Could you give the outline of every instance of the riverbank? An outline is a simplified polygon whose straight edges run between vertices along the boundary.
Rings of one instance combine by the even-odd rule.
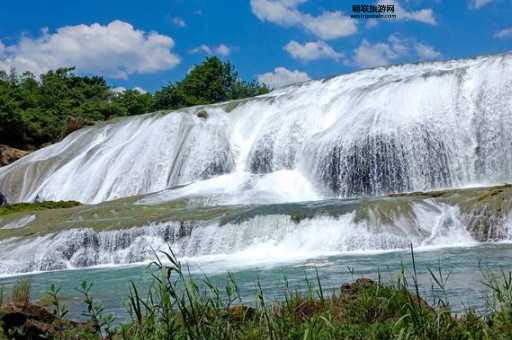
[[[226,277],[224,286],[215,285],[205,276],[201,279],[192,279],[185,268],[170,254],[165,254],[166,265],[156,261],[154,280],[143,287],[132,284],[130,293],[127,297],[129,318],[121,323],[115,323],[115,316],[106,312],[91,292],[92,285],[84,283],[79,288],[86,320],[72,321],[68,319],[67,309],[60,299],[60,291],[54,286],[35,306],[27,300],[27,281],[21,279],[11,291],[16,291],[8,304],[4,295],[4,304],[0,311],[0,318],[3,322],[4,336],[13,330],[14,319],[21,339],[25,332],[41,331],[38,336],[47,335],[51,338],[97,338],[100,331],[110,339],[159,339],[168,338],[219,339],[329,339],[336,338],[369,339],[412,338],[419,339],[500,339],[512,336],[512,280],[509,273],[495,273],[486,275],[485,283],[490,289],[489,304],[485,312],[468,309],[453,315],[446,285],[450,275],[438,267],[430,269],[433,299],[424,299],[420,292],[414,257],[411,267],[403,269],[402,274],[391,280],[361,278],[332,290],[325,289],[318,274],[302,281],[302,291],[291,288],[286,280],[283,285],[283,298],[278,300],[269,299],[263,285],[258,281],[254,292],[256,300],[248,305],[242,301],[237,280],[230,275]]]

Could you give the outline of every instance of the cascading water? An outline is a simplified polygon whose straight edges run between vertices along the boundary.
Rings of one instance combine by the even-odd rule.
[[[0,191],[12,202],[43,200],[75,200],[96,205],[89,208],[107,215],[112,226],[89,227],[85,218],[96,219],[85,211],[64,217],[57,222],[47,217],[41,221],[37,214],[0,221],[0,274],[141,262],[153,259],[153,249],[163,249],[169,243],[180,257],[189,259],[226,258],[228,262],[254,263],[348,252],[407,248],[411,243],[418,247],[467,244],[477,241],[507,240],[511,238],[512,207],[505,198],[512,195],[507,188],[475,193],[465,201],[464,194],[457,192],[449,199],[434,201],[409,195],[409,203],[389,209],[391,203],[385,197],[376,203],[358,201],[359,208],[344,210],[330,199],[378,196],[389,193],[496,184],[512,180],[512,76],[512,53],[472,59],[377,68],[289,87],[258,97],[239,101],[125,118],[88,127],[73,133],[60,142],[35,152],[0,170]],[[242,206],[250,211],[246,217],[227,221],[205,218],[190,222],[169,218],[130,226],[122,230],[111,230],[124,223],[116,207],[117,201],[100,203],[135,195],[128,208],[142,215],[147,208],[158,217],[170,208],[161,204],[183,200],[189,204],[208,208]],[[47,223],[48,229],[60,231],[37,234],[22,232],[36,223]],[[300,219],[287,209],[286,204],[300,204],[294,208],[312,214]],[[207,118],[196,115],[205,110]]]
[[[0,190],[12,201],[31,201],[37,198],[51,200],[78,200],[88,204],[132,195],[153,192],[226,173],[245,172],[263,174],[284,170],[295,171],[317,190],[309,199],[321,197],[351,197],[448,187],[458,187],[476,183],[494,183],[512,180],[512,109],[512,53],[473,59],[376,68],[281,89],[264,96],[239,102],[206,106],[167,113],[158,113],[129,118],[77,131],[59,143],[40,150],[0,170]],[[196,117],[198,110],[207,110],[208,119]]]
[[[269,213],[222,225],[218,222],[196,223],[167,222],[148,225],[144,227],[113,231],[96,232],[91,229],[74,229],[25,240],[9,239],[0,242],[0,275],[37,271],[58,270],[103,265],[114,265],[136,263],[154,260],[155,251],[166,250],[169,244],[178,257],[194,261],[224,261],[232,265],[241,264],[245,265],[294,260],[351,252],[380,251],[407,248],[411,242],[416,247],[456,245],[467,245],[475,242],[464,227],[463,219],[455,208],[442,204],[424,202],[412,205],[411,215],[406,214],[398,216],[391,222],[379,215],[379,210],[372,211],[364,220],[357,216],[357,212],[349,212],[336,217],[323,215],[296,221],[290,215]]]

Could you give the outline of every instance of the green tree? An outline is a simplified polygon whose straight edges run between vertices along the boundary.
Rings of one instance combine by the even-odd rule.
[[[192,69],[182,81],[170,84],[155,94],[154,109],[172,109],[189,106],[214,103],[248,97],[266,93],[270,90],[256,82],[246,82],[240,79],[236,70],[232,64],[228,62],[222,62],[218,57],[208,57],[203,62]]]
[[[174,109],[192,105],[207,104],[259,95],[268,92],[267,88],[255,82],[246,82],[240,79],[233,65],[214,57],[209,57],[192,69],[183,80],[169,84],[154,94],[140,92],[136,90],[127,90],[121,93],[116,93],[109,87],[104,78],[97,76],[81,76],[74,73],[74,68],[62,68],[50,71],[38,77],[28,71],[18,76],[15,69],[11,69],[9,73],[0,70],[0,144],[5,144],[24,149],[38,148],[45,144],[55,142],[75,130],[99,120],[104,120],[117,116],[136,115],[160,109]]]
[[[118,108],[121,112],[116,115],[136,115],[146,113],[150,111],[153,105],[153,95],[149,93],[142,93],[137,90],[127,90],[120,93],[114,93],[112,97],[112,105]]]

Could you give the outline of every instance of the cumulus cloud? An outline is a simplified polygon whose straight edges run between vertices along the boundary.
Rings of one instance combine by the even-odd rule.
[[[126,88],[122,86],[119,86],[114,88],[111,90],[115,93],[123,93],[127,90]],[[133,87],[132,90],[136,91],[142,94],[148,93],[147,92],[147,91],[141,87],[135,86],[137,87]]]
[[[302,45],[292,39],[284,48],[293,58],[302,60],[303,61],[310,61],[320,59],[332,59],[338,61],[344,57],[343,53],[335,51],[333,48],[326,43],[322,41],[308,42]]]
[[[359,66],[364,67],[373,67],[385,65],[398,58],[399,56],[388,43],[380,43],[370,44],[367,40],[363,40],[360,46],[355,50],[354,59],[355,63]]]
[[[493,1],[494,0],[470,0],[469,3],[469,7],[473,9],[478,9],[485,6],[486,5]]]
[[[398,20],[407,20],[416,21],[432,25],[437,25],[437,22],[435,18],[433,10],[429,8],[417,10],[418,11],[409,11],[402,7],[397,0],[379,0],[376,4],[386,4],[384,5],[393,4],[394,6],[394,12],[396,15]]]
[[[62,27],[51,33],[47,30],[43,30],[41,36],[37,38],[22,37],[16,45],[4,46],[0,54],[0,68],[7,69],[14,66],[19,72],[30,71],[36,74],[40,74],[52,69],[69,66],[75,66],[79,72],[92,73],[98,73],[107,77],[125,79],[131,74],[137,73],[141,74],[154,72],[171,68],[179,64],[180,60],[178,56],[170,51],[174,46],[174,42],[171,37],[153,32],[148,33],[134,28],[131,24],[117,20],[105,25],[100,24],[68,26]]]
[[[181,28],[186,27],[186,23],[183,19],[178,17],[174,17],[172,20],[175,26]]]
[[[425,60],[428,60],[438,58],[441,54],[441,53],[437,51],[431,46],[421,43],[416,43],[414,47],[416,52],[419,57]]]
[[[430,45],[409,39],[404,39],[392,34],[385,42],[380,42],[372,44],[365,39],[355,51],[353,58],[353,63],[358,66],[363,67],[373,67],[387,65],[396,62],[405,57],[415,56],[421,60],[428,60],[435,59],[441,56],[441,53],[437,51]]]
[[[311,80],[307,73],[296,70],[291,71],[284,67],[277,67],[271,72],[264,73],[257,76],[258,81],[266,85],[271,88],[278,88],[295,83]]]
[[[506,28],[499,31],[495,32],[494,37],[497,38],[503,39],[506,38],[512,38],[512,27],[508,28]],[[1,52],[1,47],[0,50]]]
[[[138,86],[134,87],[133,90],[140,92],[138,93],[144,94],[148,92],[143,88]]]
[[[298,26],[320,38],[326,40],[335,39],[353,34],[357,31],[357,27],[353,19],[343,15],[342,11],[327,11],[318,16],[313,16],[309,14],[299,11],[297,7],[308,0],[251,0],[251,9],[258,19],[287,27],[294,26]]]
[[[217,55],[223,56],[227,56],[231,53],[231,49],[227,46],[225,44],[221,44],[217,46],[209,46],[205,44],[204,44],[190,50],[190,53],[204,53],[210,55],[216,54]]]
[[[357,30],[357,27],[352,19],[343,15],[343,13],[339,11],[333,12],[325,12],[321,15],[316,17],[312,17],[308,15],[304,15],[304,25],[306,29],[318,37],[325,40],[334,39],[354,34]]]
[[[126,88],[121,86],[119,86],[114,88],[113,87],[112,92],[117,93],[124,93],[126,90]]]

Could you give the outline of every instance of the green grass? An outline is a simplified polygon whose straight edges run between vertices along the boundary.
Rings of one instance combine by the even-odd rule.
[[[143,226],[155,223],[174,221],[188,223],[219,219],[242,209],[236,206],[200,207],[188,207],[188,202],[184,199],[171,201],[153,205],[140,205],[134,204],[142,196],[134,196],[93,205],[76,205],[70,204],[71,208],[56,207],[52,209],[41,210],[39,205],[27,205],[25,209],[13,210],[7,215],[0,216],[0,240],[13,237],[33,237],[75,228],[91,228],[96,231],[117,230]],[[1,229],[1,226],[28,215],[33,213],[37,218],[22,229]],[[35,206],[37,209],[28,209]]]
[[[56,201],[58,202],[50,201],[35,203],[17,203],[8,205],[0,208],[0,216],[6,216],[10,214],[39,211],[53,209],[57,209],[75,207],[80,205],[80,203],[75,201]]]
[[[157,258],[153,265],[153,280],[143,297],[139,288],[132,282],[128,303],[130,320],[114,327],[115,316],[109,315],[90,293],[92,283],[83,282],[79,290],[83,297],[89,327],[79,329],[61,329],[49,334],[50,338],[65,338],[72,335],[85,339],[97,339],[101,334],[108,339],[331,339],[510,339],[512,335],[512,273],[490,274],[485,275],[485,283],[490,289],[494,303],[485,315],[469,310],[457,315],[451,313],[445,286],[449,276],[439,268],[430,271],[437,296],[430,305],[419,295],[413,251],[413,265],[409,272],[403,268],[402,274],[392,282],[373,281],[366,279],[359,279],[330,293],[323,290],[318,274],[313,280],[306,278],[304,284],[307,289],[305,293],[290,289],[286,278],[283,284],[283,298],[279,301],[268,301],[260,283],[256,282],[256,304],[244,305],[239,293],[238,285],[232,276],[228,274],[226,287],[215,287],[206,276],[200,280],[194,280],[171,252],[161,254],[166,261]],[[58,301],[58,290],[53,285],[49,292],[52,302],[53,314],[65,318],[68,312]]]
[[[91,228],[96,231],[117,230],[144,226],[156,223],[173,221],[185,223],[198,224],[207,221],[221,225],[229,223],[241,223],[259,215],[288,215],[294,223],[317,216],[330,216],[335,217],[349,213],[354,213],[354,223],[375,219],[377,225],[392,225],[400,220],[415,221],[414,205],[423,204],[428,208],[430,200],[457,207],[460,211],[467,229],[477,241],[499,240],[504,238],[501,232],[505,229],[497,225],[505,222],[505,217],[512,212],[512,186],[504,185],[495,187],[458,189],[425,193],[412,193],[354,200],[342,200],[323,205],[290,204],[231,206],[203,206],[199,204],[201,197],[180,199],[148,205],[133,204],[145,196],[134,196],[92,205],[80,205],[76,202],[48,202],[29,204],[24,203],[0,208],[0,240],[13,237],[25,238],[45,235],[75,228]],[[20,229],[2,229],[3,225],[13,222],[32,213],[37,218]],[[414,235],[421,237],[426,235]]]
[[[12,289],[11,294],[11,302],[17,305],[27,306],[30,302],[31,298],[31,282],[27,279],[23,278],[18,280]]]

